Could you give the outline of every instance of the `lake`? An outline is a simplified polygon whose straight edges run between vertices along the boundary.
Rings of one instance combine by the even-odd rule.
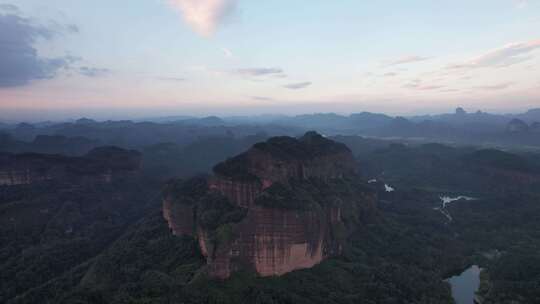
[[[452,290],[452,296],[457,304],[474,304],[475,292],[479,289],[480,283],[480,273],[481,269],[477,266],[473,265],[458,276],[454,276],[446,280],[451,284]]]

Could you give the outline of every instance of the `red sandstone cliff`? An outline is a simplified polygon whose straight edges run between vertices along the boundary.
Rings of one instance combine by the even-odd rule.
[[[284,138],[271,139],[265,143],[258,144],[245,153],[216,166],[215,175],[207,179],[207,192],[223,195],[235,207],[226,207],[234,214],[233,208],[248,210],[240,220],[228,222],[214,213],[219,209],[208,211],[197,204],[197,200],[206,200],[202,194],[196,197],[185,195],[167,195],[163,207],[164,217],[175,235],[187,234],[198,238],[202,253],[207,257],[208,273],[215,278],[228,278],[234,271],[252,269],[262,276],[282,275],[293,270],[312,267],[327,258],[341,253],[346,226],[358,218],[357,209],[361,207],[366,215],[375,208],[375,196],[360,189],[349,190],[351,180],[357,180],[356,165],[348,148],[326,139],[315,133],[309,133],[300,139]],[[336,185],[342,185],[349,193],[339,193],[325,183],[331,181]],[[199,223],[210,216],[216,221],[225,221],[219,224]],[[215,227],[209,230],[208,225]]]

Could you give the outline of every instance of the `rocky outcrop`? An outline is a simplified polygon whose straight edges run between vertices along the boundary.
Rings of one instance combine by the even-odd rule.
[[[188,205],[182,204],[176,204],[169,198],[164,200],[162,213],[164,217],[168,224],[170,229],[174,235],[193,235],[196,230],[194,214],[195,211],[193,207]]]
[[[356,165],[349,149],[345,146],[326,139],[313,131],[298,139],[286,137],[273,138],[264,143],[257,144],[245,153],[217,165],[214,176],[170,184],[165,191],[163,214],[174,235],[190,235],[198,238],[201,251],[206,257],[208,275],[217,278],[228,278],[234,271],[251,270],[262,276],[282,275],[293,270],[312,267],[325,259],[342,253],[348,232],[374,212],[376,197],[359,180],[356,174]]]
[[[0,154],[0,186],[9,186],[34,183],[49,180],[56,180],[71,183],[82,182],[91,180],[94,181],[111,182],[114,178],[130,174],[139,169],[140,165],[140,154],[135,151],[129,151],[113,147],[103,147],[92,150],[85,157],[70,157],[59,155],[39,154],[35,153],[15,154],[4,153]]]
[[[324,180],[338,178],[355,174],[356,164],[350,151],[345,145],[328,140],[314,132],[309,132],[299,139],[288,137],[274,137],[263,143],[258,143],[245,153],[221,163],[214,167],[215,176],[211,179],[210,188],[221,192],[232,201],[244,206],[250,206],[258,195],[264,190],[276,183],[287,184],[290,180],[315,178]]]

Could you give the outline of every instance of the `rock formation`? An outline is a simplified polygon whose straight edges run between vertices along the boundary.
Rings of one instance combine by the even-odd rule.
[[[93,150],[83,157],[70,157],[58,155],[31,153],[18,154],[0,153],[0,186],[9,186],[27,184],[50,180],[54,180],[71,183],[76,182],[83,182],[87,180],[109,182],[116,177],[132,173],[139,169],[140,165],[140,154],[135,151],[129,151],[114,147],[101,147]]]
[[[207,271],[210,276],[223,279],[229,277],[234,271],[251,270],[262,276],[282,275],[293,270],[312,267],[325,259],[342,253],[348,232],[375,212],[375,195],[359,179],[356,173],[356,165],[349,149],[344,145],[329,140],[314,132],[308,132],[302,138],[276,137],[255,145],[248,151],[215,166],[213,176],[172,183],[165,189],[163,213],[174,235],[190,235],[198,238],[201,250],[207,259]]]

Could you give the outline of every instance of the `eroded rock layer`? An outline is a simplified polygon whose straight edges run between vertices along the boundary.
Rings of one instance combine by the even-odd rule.
[[[263,276],[281,275],[297,269],[310,268],[329,257],[339,255],[342,251],[348,231],[375,210],[375,195],[362,185],[356,174],[356,165],[348,148],[312,132],[299,139],[284,137],[274,138],[264,143],[257,144],[247,152],[217,165],[214,176],[207,178],[169,185],[166,190],[163,212],[171,230],[176,235],[191,235],[198,238],[200,247],[207,260],[209,275],[223,279],[240,270],[252,270]]]

